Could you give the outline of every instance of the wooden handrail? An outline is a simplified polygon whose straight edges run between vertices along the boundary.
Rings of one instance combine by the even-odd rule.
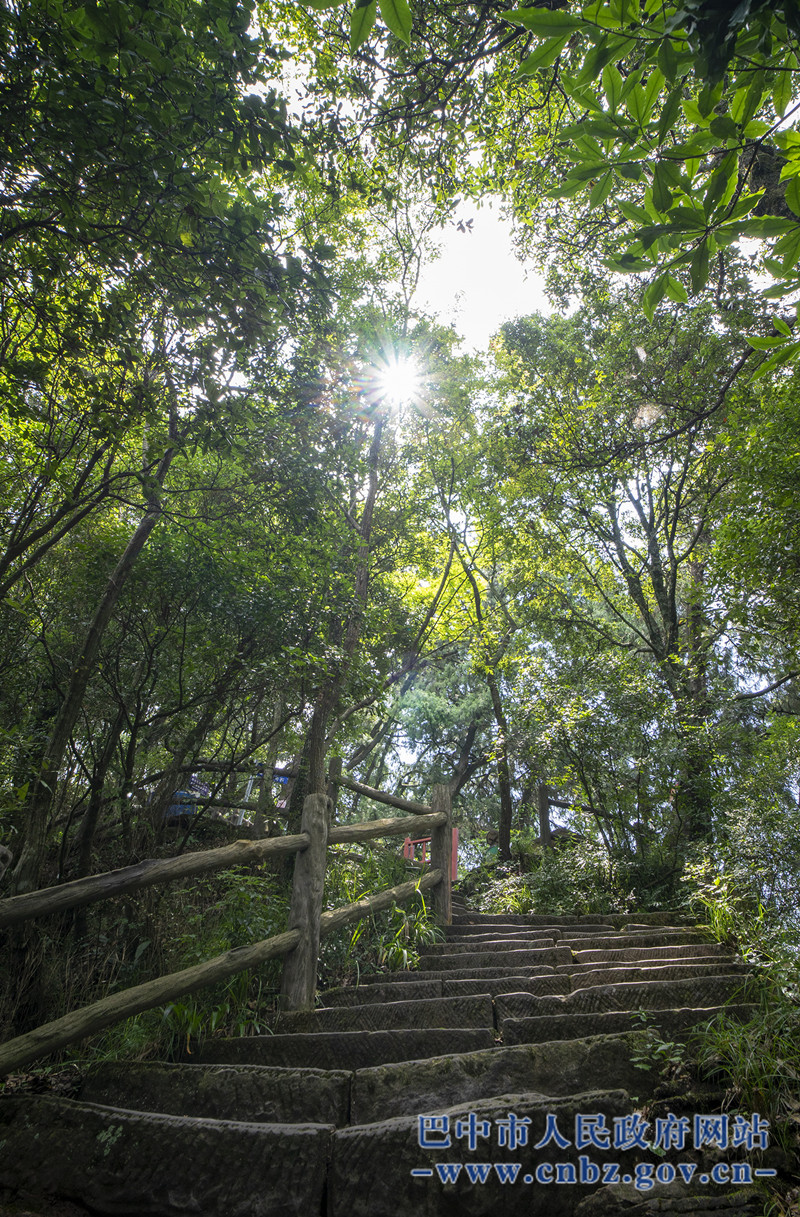
[[[301,930],[294,929],[246,947],[235,948],[200,964],[124,990],[41,1026],[0,1046],[0,1078],[40,1057],[72,1044],[118,1022],[215,983],[294,950],[300,944]],[[395,903],[402,903],[412,898],[416,890],[426,890],[442,882],[441,872],[433,871],[423,876],[420,881],[410,881],[345,906],[323,913],[320,918],[320,935],[324,936],[351,922],[360,920]]]
[[[251,863],[272,855],[295,853],[308,847],[311,838],[302,834],[270,838],[255,841],[239,841],[227,846],[166,859],[148,859],[134,865],[0,900],[0,929],[32,918],[83,906],[102,899],[120,896],[145,887],[233,866]]]
[[[351,922],[360,920],[377,912],[382,911],[394,904],[403,903],[412,898],[416,891],[431,889],[442,882],[442,871],[434,870],[422,876],[421,880],[411,880],[392,888],[342,907],[322,913],[320,919],[320,933],[322,937]]]
[[[331,829],[328,835],[328,844],[345,844],[387,836],[405,836],[412,831],[417,831],[421,828],[434,828],[446,822],[446,815],[442,812],[435,812],[428,815],[360,822],[356,824],[337,826]]]
[[[39,1027],[0,1046],[0,1077],[5,1075],[41,1056],[46,1055],[137,1014],[225,979],[277,956],[286,954],[298,945],[301,935],[297,929],[283,933],[247,947],[235,948],[198,965],[144,983],[106,997],[92,1004]]]
[[[343,776],[338,776],[332,781],[336,784],[377,802],[398,808],[419,815],[430,814],[433,809],[429,806],[411,800],[407,800],[397,796],[388,794]]]
[[[421,808],[410,818],[397,818],[337,827],[328,835],[328,802],[323,794],[308,795],[304,805],[302,832],[292,837],[272,838],[254,842],[241,841],[226,847],[166,860],[149,860],[135,866],[0,901],[0,924],[8,924],[47,912],[58,911],[172,879],[253,860],[275,852],[297,854],[288,931],[257,943],[227,951],[205,962],[115,993],[0,1045],[0,1076],[130,1017],[227,978],[279,956],[288,956],[282,991],[284,1008],[293,1009],[314,1005],[319,939],[342,926],[409,899],[419,890],[433,889],[437,921],[447,925],[451,919],[451,822],[449,789],[441,784],[433,788],[433,811]],[[431,829],[433,869],[418,881],[409,881],[334,910],[321,912],[327,845],[394,835],[404,836],[421,828]]]

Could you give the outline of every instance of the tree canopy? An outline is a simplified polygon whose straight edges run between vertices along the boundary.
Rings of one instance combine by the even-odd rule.
[[[26,0],[3,11],[0,28],[0,386],[0,843],[12,852],[4,896],[205,843],[215,832],[292,833],[306,797],[341,775],[423,801],[434,783],[449,784],[464,839],[476,857],[496,835],[502,861],[541,865],[558,825],[584,862],[631,874],[651,904],[674,904],[687,877],[742,857],[755,823],[771,868],[758,891],[784,907],[796,856],[781,849],[797,820],[800,661],[797,318],[800,188],[798,17],[795,5],[709,0],[464,5],[447,0],[234,4],[228,0],[169,0],[162,5]],[[415,305],[418,272],[446,226],[489,197],[502,199],[520,255],[546,273],[552,311],[498,323],[488,351],[466,352],[456,332]],[[133,910],[116,938],[132,973],[159,965],[155,910]],[[2,994],[0,1020],[24,1025],[37,1003],[32,965],[21,997]],[[86,953],[92,922],[81,915],[51,931]],[[339,785],[337,816],[369,815],[364,794]]]

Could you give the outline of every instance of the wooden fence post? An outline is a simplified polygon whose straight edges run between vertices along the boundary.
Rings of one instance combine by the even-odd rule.
[[[440,870],[443,876],[442,880],[433,890],[433,904],[435,919],[439,925],[450,925],[452,921],[452,902],[451,897],[452,877],[452,826],[450,790],[446,784],[437,784],[433,786],[431,808],[435,812],[445,812],[447,822],[432,829],[431,846],[431,868]]]
[[[328,801],[325,794],[309,794],[304,801],[302,817],[302,831],[311,837],[310,846],[296,857],[288,923],[288,929],[298,929],[302,936],[296,948],[287,955],[283,969],[280,1006],[286,1010],[313,1008],[315,996],[320,933],[320,919],[323,898],[328,832]]]

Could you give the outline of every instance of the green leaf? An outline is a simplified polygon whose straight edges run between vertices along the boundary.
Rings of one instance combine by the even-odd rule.
[[[791,232],[782,237],[773,248],[773,252],[776,258],[780,259],[780,274],[785,273],[794,267],[800,259],[800,224]]]
[[[794,176],[787,181],[785,196],[788,207],[798,216],[800,216],[800,177]]]
[[[777,115],[781,117],[783,116],[789,103],[792,99],[792,82],[791,73],[788,69],[778,70],[772,89],[772,99]]]
[[[710,130],[713,134],[718,136],[723,139],[731,138],[738,139],[740,134],[738,126],[729,115],[720,115],[713,118],[710,124]]]
[[[687,99],[682,102],[682,108],[686,116],[693,125],[703,127],[708,127],[710,122],[710,118],[702,113],[695,98]]]
[[[595,185],[590,195],[589,204],[592,210],[602,205],[606,200],[611,192],[614,182],[613,172],[609,169]]]
[[[380,13],[383,21],[394,35],[401,41],[407,45],[409,44],[412,27],[412,15],[407,0],[379,0]]]
[[[795,342],[787,344],[778,352],[759,366],[753,374],[753,379],[757,379],[778,367],[794,362],[800,355],[800,342]]]
[[[777,316],[773,316],[772,319],[773,325],[779,334],[789,337],[791,336],[791,330],[787,323],[781,318]]]
[[[667,274],[666,293],[670,299],[677,303],[688,303],[688,293],[682,283],[678,280],[670,273]]]
[[[626,200],[619,200],[618,206],[623,216],[631,222],[650,226],[651,218],[643,208]]]
[[[657,132],[659,140],[663,140],[675,125],[681,110],[681,87],[677,86],[669,94],[660,113]]]
[[[745,335],[746,342],[753,348],[759,350],[772,350],[777,347],[781,347],[785,345],[784,337],[780,336],[774,336],[764,337],[749,335]],[[790,334],[788,327],[786,327],[787,334]]]
[[[611,112],[615,112],[619,103],[623,86],[623,79],[616,65],[612,62],[604,67],[602,74],[603,89]]]
[[[665,80],[660,70],[654,69],[644,86],[640,84],[633,88],[626,102],[626,107],[633,121],[643,128],[648,124],[656,101],[661,92]]]
[[[560,54],[569,38],[568,33],[540,44],[534,52],[523,60],[517,69],[516,76],[530,75],[543,68],[550,66]]]
[[[672,196],[671,189],[673,168],[668,162],[660,161],[655,166],[653,181],[653,200],[656,207],[662,212],[666,212],[672,204]]]
[[[673,82],[677,73],[680,61],[671,37],[664,37],[659,48],[657,61],[660,69],[664,76],[669,82]]]
[[[709,250],[707,241],[703,239],[693,252],[690,265],[690,274],[693,293],[698,293],[707,283],[709,272]]]
[[[567,175],[558,188],[548,192],[548,197],[555,199],[568,198],[573,197],[585,188],[587,182],[594,174],[587,175],[587,171],[582,168],[581,170]]]
[[[540,37],[555,37],[570,33],[581,27],[581,20],[577,17],[563,11],[544,8],[531,7],[508,10],[501,13],[500,17],[504,20],[524,27]]]
[[[735,191],[738,181],[739,159],[737,152],[730,152],[722,160],[710,176],[709,185],[704,198],[703,205],[706,217],[710,217],[718,205],[725,207]]]
[[[749,237],[768,238],[781,236],[795,229],[796,224],[790,220],[772,216],[763,216],[750,218],[743,227],[744,235]]]
[[[577,83],[584,84],[597,79],[605,65],[616,59],[621,59],[627,43],[618,36],[603,35],[596,45],[587,54],[582,67],[576,78]]]
[[[353,55],[368,38],[375,24],[377,16],[377,0],[367,0],[366,4],[358,5],[350,14],[350,50]]]
[[[755,114],[761,103],[764,92],[764,71],[758,71],[753,74],[752,79],[748,86],[738,90],[735,94],[731,105],[730,114],[733,121],[744,127]]]
[[[644,293],[643,300],[643,310],[648,320],[652,323],[655,309],[662,299],[666,290],[668,277],[668,273],[662,273],[653,283],[648,286]]]

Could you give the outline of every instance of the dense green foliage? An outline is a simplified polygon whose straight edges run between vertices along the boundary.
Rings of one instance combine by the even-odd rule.
[[[780,1059],[797,996],[800,513],[797,504],[800,421],[795,331],[800,235],[797,21],[794,5],[623,2],[473,7],[441,0],[243,5],[218,0],[102,5],[25,0],[0,17],[0,643],[0,844],[12,854],[2,896],[239,837],[296,830],[306,792],[324,789],[327,768],[426,803],[434,782],[450,785],[469,888],[491,909],[600,912],[682,907],[706,916],[778,977],[773,1055]],[[4,940],[0,1027],[16,1032],[102,994],[269,935],[285,926],[291,868],[283,864],[235,871],[48,919]],[[437,224],[490,194],[502,194],[519,248],[546,269],[554,312],[499,324],[489,352],[463,354],[457,335],[414,309],[414,286]],[[108,1034],[98,1051],[182,1050],[200,1035],[253,1032],[273,1014],[279,968],[273,965]],[[320,984],[355,983],[361,968],[407,966],[433,930],[420,903],[331,938],[321,953]],[[396,843],[332,853],[325,902],[331,908],[407,877]],[[342,785],[335,812],[340,823],[387,814]],[[395,392],[392,377],[413,358],[415,384]],[[736,1085],[756,1096],[759,1077],[742,1070]],[[790,1111],[788,1080],[773,1110]]]

